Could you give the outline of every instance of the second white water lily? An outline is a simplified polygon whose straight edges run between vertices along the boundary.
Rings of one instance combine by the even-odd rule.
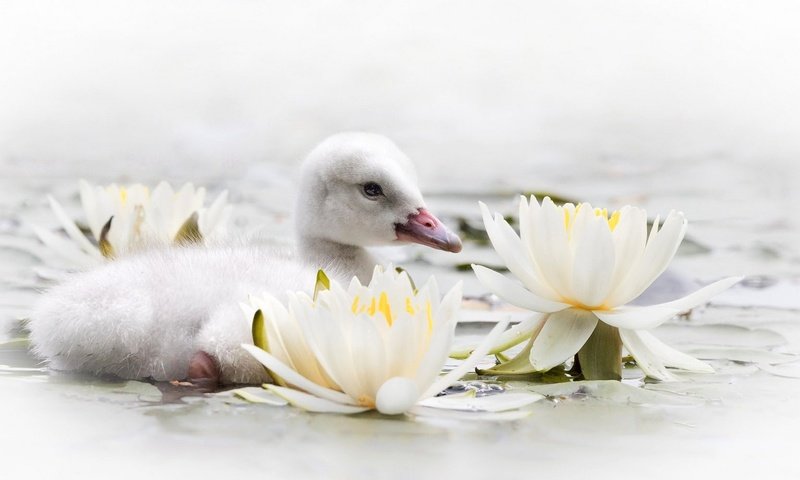
[[[621,345],[629,352],[648,376],[664,381],[673,378],[667,367],[706,372],[713,371],[710,366],[662,343],[647,331],[678,314],[698,305],[740,281],[740,277],[725,278],[676,301],[644,307],[626,305],[644,291],[668,266],[685,234],[687,223],[682,213],[671,211],[662,224],[657,217],[648,234],[646,211],[629,205],[612,214],[587,204],[557,206],[547,197],[540,203],[533,197],[529,201],[522,197],[519,210],[520,235],[499,215],[492,216],[485,205],[481,204],[485,226],[495,249],[519,283],[485,267],[473,265],[476,275],[486,288],[512,304],[541,313],[516,328],[511,341],[496,347],[497,352],[529,337],[529,343],[518,357],[495,369],[498,373],[545,371],[563,363],[577,353],[585,376],[593,378],[619,378]]]
[[[323,412],[355,413],[375,409],[386,414],[403,413],[433,397],[473,369],[508,323],[499,324],[468,359],[441,377],[439,375],[448,358],[461,300],[461,288],[458,284],[440,300],[437,284],[432,278],[417,291],[406,273],[377,267],[369,285],[363,285],[355,278],[346,290],[334,281],[329,281],[329,289],[318,291],[315,299],[303,293],[289,293],[287,308],[271,295],[251,298],[251,307],[263,313],[263,329],[256,323],[254,337],[261,347],[242,345],[268,369],[278,384],[266,387],[293,404],[312,411]],[[520,405],[540,399],[538,395],[526,395]],[[497,402],[503,402],[503,395],[497,395]],[[429,402],[432,407],[442,402]]]
[[[69,217],[60,203],[52,197],[48,197],[51,208],[68,237],[64,238],[44,229],[37,228],[36,233],[43,242],[77,267],[89,267],[107,259],[116,257],[148,246],[201,241],[222,230],[230,213],[230,207],[227,203],[227,192],[222,192],[209,207],[205,207],[206,190],[187,183],[176,191],[167,182],[161,182],[152,190],[141,184],[134,184],[126,187],[113,184],[106,186],[93,185],[80,180],[80,199],[90,235],[84,234],[73,219]]]

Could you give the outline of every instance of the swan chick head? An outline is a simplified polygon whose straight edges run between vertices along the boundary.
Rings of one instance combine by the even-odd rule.
[[[302,166],[296,213],[297,233],[301,239],[318,239],[360,247],[388,245],[398,242],[412,242],[447,251],[457,252],[461,250],[461,240],[428,210],[418,186],[415,167],[406,155],[390,140],[382,135],[360,132],[338,133],[326,139],[309,154]]]

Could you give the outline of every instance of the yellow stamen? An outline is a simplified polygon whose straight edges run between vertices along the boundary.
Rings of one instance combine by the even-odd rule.
[[[612,215],[608,221],[611,231],[615,231],[614,230],[619,222],[620,217],[620,213],[619,211],[615,211]]]
[[[414,308],[410,297],[407,297],[406,300],[406,308],[407,312],[411,315],[413,315],[415,314],[415,310]]]
[[[391,326],[393,322],[392,314],[391,313],[391,309],[386,292],[382,292],[380,296],[378,309],[384,316],[389,326]]]
[[[119,190],[120,198],[123,206],[124,205],[125,205],[127,201],[127,195],[128,197],[127,190],[123,187],[122,186]]]
[[[359,309],[359,296],[355,296],[351,307],[352,313],[357,314]]]
[[[374,297],[372,297],[369,308],[368,308],[367,312],[370,316],[374,316],[374,315],[376,311],[376,302]]]

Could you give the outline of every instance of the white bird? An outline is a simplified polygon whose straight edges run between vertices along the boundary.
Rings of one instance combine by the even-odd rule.
[[[387,137],[367,133],[343,133],[328,138],[309,154],[302,167],[295,215],[298,252],[296,256],[253,245],[156,249],[115,261],[76,275],[42,295],[28,323],[33,351],[56,370],[79,371],[130,379],[151,378],[158,381],[187,379],[211,383],[259,383],[270,380],[262,366],[239,345],[251,342],[251,325],[238,306],[251,294],[268,292],[281,298],[286,291],[312,291],[318,267],[345,282],[354,275],[367,282],[377,260],[364,247],[413,242],[452,252],[461,251],[461,240],[428,211],[417,185],[413,163]]]

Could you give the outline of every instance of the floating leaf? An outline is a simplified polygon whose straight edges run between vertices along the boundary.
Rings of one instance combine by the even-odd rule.
[[[758,364],[758,367],[762,370],[776,376],[800,379],[800,363],[789,363],[787,364],[772,365],[768,364]]]
[[[762,349],[735,347],[710,347],[690,348],[685,350],[686,353],[695,357],[706,360],[711,360],[718,359],[742,362],[747,362],[763,364],[778,364],[794,362],[800,360],[800,356],[794,354],[774,352]]]
[[[610,380],[602,381],[579,381],[546,385],[517,382],[510,384],[516,388],[521,388],[539,393],[552,398],[573,398],[577,399],[588,398],[601,401],[623,404],[652,405],[694,405],[706,403],[704,399],[670,392],[654,391],[635,387],[622,382]],[[674,385],[672,384],[660,384],[664,385]]]
[[[174,242],[179,245],[184,245],[199,244],[203,242],[203,237],[198,224],[199,216],[197,212],[195,212],[182,224],[175,237]]]
[[[772,330],[761,328],[752,328],[729,324],[717,324],[695,325],[685,322],[680,323],[669,323],[659,326],[654,332],[660,339],[669,344],[680,344],[698,346],[753,347],[771,347],[784,345],[789,342],[784,336]]]
[[[543,395],[527,391],[518,391],[514,392],[509,392],[493,395],[480,396],[470,395],[446,395],[428,398],[418,403],[419,406],[453,410],[483,412],[500,412],[518,409],[543,399]]]

